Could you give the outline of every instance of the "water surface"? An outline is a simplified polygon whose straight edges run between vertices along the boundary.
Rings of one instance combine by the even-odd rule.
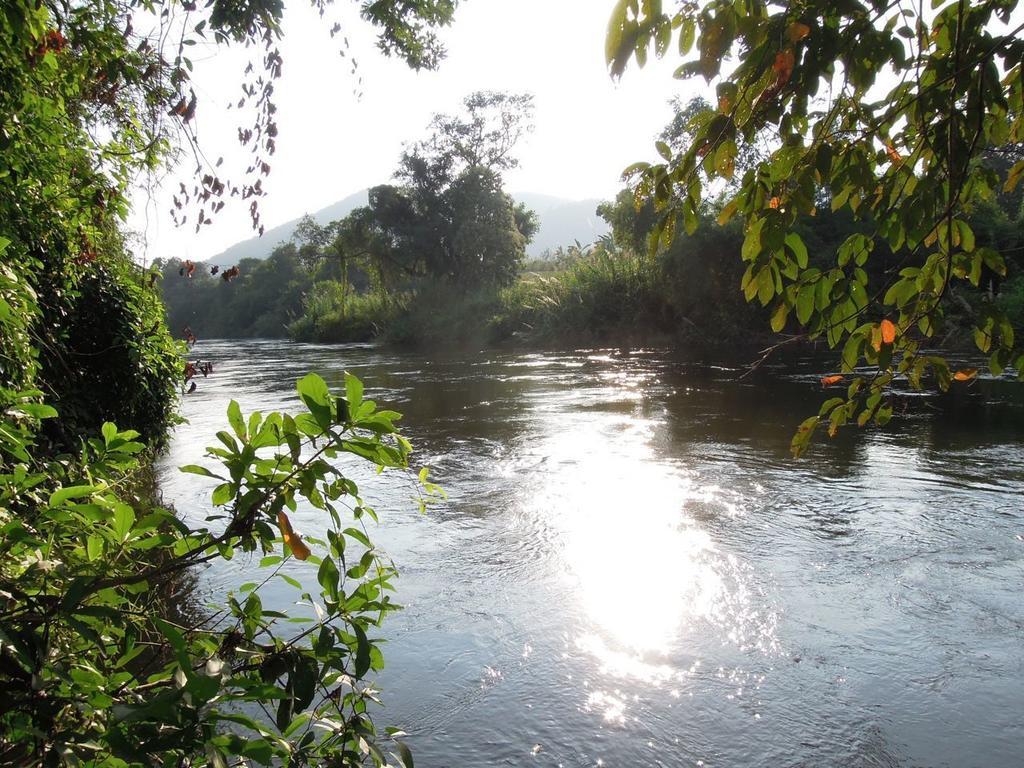
[[[185,516],[203,518],[210,487],[172,467],[200,461],[233,396],[245,410],[298,409],[293,382],[311,369],[339,387],[344,369],[364,379],[369,397],[404,413],[404,431],[414,442],[417,466],[427,464],[449,498],[420,516],[407,478],[362,471],[356,478],[382,517],[374,538],[399,567],[398,601],[406,607],[385,624],[387,668],[381,679],[386,706],[377,723],[406,729],[418,766],[1020,766],[1024,732],[1024,393],[1014,382],[980,382],[943,397],[900,397],[897,410],[907,410],[885,430],[848,430],[796,462],[787,453],[793,430],[823,400],[814,363],[764,370],[740,380],[741,369],[694,364],[657,351],[582,350],[569,353],[484,352],[439,358],[367,347],[228,341],[199,343],[193,354],[216,361],[216,369],[182,405],[185,418],[162,465],[164,497]],[[238,560],[203,572],[199,583],[212,594],[250,578],[255,562]],[[295,527],[313,535],[324,529],[314,509],[298,510]],[[281,589],[263,600],[287,606],[294,593]]]

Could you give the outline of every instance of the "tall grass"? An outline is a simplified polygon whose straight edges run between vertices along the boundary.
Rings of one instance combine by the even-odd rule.
[[[314,285],[305,300],[303,315],[288,326],[289,337],[298,341],[335,342],[347,342],[368,341],[380,336],[390,327],[396,324],[400,316],[406,312],[411,297],[409,293],[388,293],[378,292],[359,294],[348,291],[337,281],[324,281]]]
[[[764,324],[738,291],[739,276],[721,265],[723,253],[732,256],[739,243],[734,234],[719,241],[693,241],[686,250],[655,256],[618,248],[608,238],[588,248],[572,247],[556,263],[556,269],[524,272],[514,284],[499,291],[466,291],[445,282],[421,280],[415,290],[387,296],[345,294],[339,283],[319,283],[306,299],[304,316],[289,327],[296,340],[333,341],[362,341],[378,338],[400,345],[438,348],[480,346],[509,342],[557,345],[601,343],[713,345],[753,339],[750,328]]]
[[[607,241],[583,252],[564,271],[546,274],[526,273],[520,281],[500,294],[498,312],[491,321],[498,335],[527,337],[540,341],[590,341],[654,333],[671,333],[675,328],[675,314],[662,289],[658,264],[653,257],[616,249]]]

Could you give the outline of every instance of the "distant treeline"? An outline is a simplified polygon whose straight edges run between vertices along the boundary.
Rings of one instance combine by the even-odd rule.
[[[467,286],[433,276],[408,277],[389,286],[374,285],[375,278],[360,267],[311,261],[305,243],[282,243],[266,261],[242,260],[237,278],[226,282],[200,263],[190,279],[179,275],[183,263],[173,259],[162,265],[164,294],[170,328],[179,333],[188,325],[200,337],[289,337],[299,340],[334,342],[380,340],[401,344],[489,343],[676,342],[710,347],[761,344],[770,332],[766,310],[746,300],[740,286],[745,265],[738,256],[744,234],[737,221],[719,227],[712,209],[691,237],[679,232],[669,247],[649,256],[646,240],[654,223],[650,207],[636,211],[631,193],[625,192],[598,210],[613,227],[613,236],[590,246],[573,245],[552,255],[551,260],[534,260],[515,279],[496,286]],[[992,293],[1017,322],[1024,318],[1024,222],[995,203],[975,212],[971,222],[980,244],[990,245],[1005,255],[1009,272],[1005,280],[988,274],[981,291]],[[808,247],[810,263],[825,265],[849,234],[870,231],[869,223],[855,221],[846,211],[834,215],[825,204],[816,216],[804,219],[797,228]],[[872,285],[899,268],[902,257],[878,240],[873,258],[865,265]],[[980,291],[952,291],[947,300],[950,321],[980,298]],[[346,281],[324,274],[346,268]]]
[[[652,200],[637,206],[633,189],[597,208],[613,232],[595,244],[569,244],[546,259],[524,264],[525,245],[536,229],[536,218],[502,191],[501,171],[514,166],[510,153],[520,127],[512,115],[528,114],[529,98],[490,93],[467,98],[468,120],[438,116],[430,139],[403,154],[396,175],[400,184],[371,189],[368,205],[325,227],[305,219],[292,242],[280,244],[266,261],[243,260],[234,279],[223,279],[202,263],[189,273],[177,259],[160,264],[170,327],[180,333],[187,326],[199,337],[290,337],[297,340],[331,342],[379,340],[404,345],[488,344],[514,342],[550,345],[585,343],[663,343],[718,348],[763,344],[773,329],[754,284],[741,291],[746,265],[740,256],[745,236],[737,219],[722,225],[717,220],[730,189],[703,206],[698,227],[690,236],[679,227],[669,242],[650,247],[657,220]],[[1021,209],[1023,185],[1012,193],[998,192],[967,216],[978,246],[992,247],[1008,264],[1005,278],[986,270],[977,286],[953,286],[943,298],[947,323],[952,330],[984,300],[995,299],[1016,323],[1024,322],[1024,220]],[[871,220],[857,219],[846,206],[834,214],[828,189],[821,191],[814,215],[801,217],[795,228],[808,250],[808,267],[833,268],[838,248],[858,233],[873,241],[871,258],[853,266],[868,287],[889,284],[909,258],[903,250],[892,251]],[[660,137],[669,146],[685,145],[692,116],[707,106],[697,99],[685,106],[676,103],[676,116]],[[983,160],[1003,177],[1015,158],[1001,153]],[[758,147],[747,145],[737,160],[738,170],[757,162]],[[796,312],[774,330],[799,331]],[[493,131],[477,130],[481,124],[500,126]]]

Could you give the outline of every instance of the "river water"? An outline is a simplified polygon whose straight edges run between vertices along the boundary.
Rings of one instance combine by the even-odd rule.
[[[568,353],[480,352],[441,359],[362,346],[316,346],[273,341],[200,342],[193,354],[216,362],[216,372],[182,403],[188,424],[179,427],[161,469],[164,498],[187,517],[204,518],[210,489],[201,478],[175,472],[177,464],[199,463],[233,397],[249,410],[299,409],[293,382],[311,369],[339,387],[345,369],[365,380],[368,396],[405,414],[404,431],[449,498],[420,515],[407,478],[365,472],[356,478],[382,517],[374,538],[399,568],[398,599],[406,608],[387,620],[381,725],[402,726],[419,766],[1020,766],[1024,757],[1024,386],[984,380],[945,396],[898,398],[899,417],[885,430],[851,430],[819,443],[800,461],[790,459],[787,445],[796,425],[821,403],[820,370],[808,361],[738,379],[741,369],[688,363],[658,351],[581,350]],[[203,572],[199,589],[212,595],[251,578],[256,562],[239,559]],[[325,527],[310,508],[292,517],[297,529],[316,535]],[[290,589],[263,598],[287,608]],[[291,572],[315,585],[315,568]]]

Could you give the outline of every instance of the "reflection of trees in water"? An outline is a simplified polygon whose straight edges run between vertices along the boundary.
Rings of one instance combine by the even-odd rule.
[[[949,453],[985,448],[1000,444],[1020,445],[1024,430],[1024,386],[1014,381],[979,381],[969,386],[955,386],[946,394],[926,399],[925,403],[933,417],[926,420],[927,438],[922,440],[922,447],[931,461],[949,461]]]
[[[405,408],[405,423],[421,448],[431,452],[442,452],[453,438],[469,440],[482,438],[509,446],[530,427],[531,409],[530,397],[550,388],[550,380],[533,378],[551,376],[548,365],[538,369],[510,367],[505,359],[485,353],[479,360],[436,361],[423,366],[419,373],[402,377],[402,382],[411,388]]]

